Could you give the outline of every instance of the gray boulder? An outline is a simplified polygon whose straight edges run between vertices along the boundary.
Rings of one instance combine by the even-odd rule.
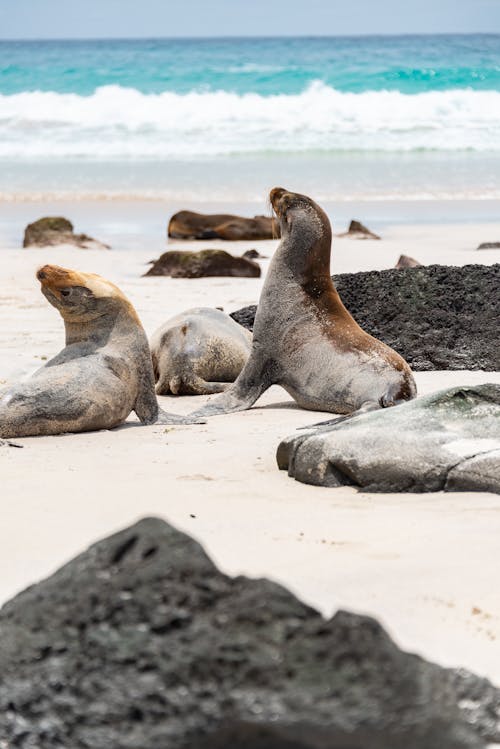
[[[33,586],[6,604],[0,613],[0,736],[5,746],[28,749],[424,749],[483,749],[488,741],[500,740],[498,721],[500,694],[490,683],[465,671],[446,670],[400,650],[374,619],[340,611],[329,621],[283,588],[264,579],[231,578],[220,573],[196,542],[158,519],[149,518],[93,546],[42,583]]]
[[[489,371],[500,371],[500,347],[498,343],[498,332],[500,328],[500,264],[489,266],[475,264],[462,267],[435,265],[420,267],[334,275],[333,280],[344,304],[362,328],[397,351],[415,371],[453,369],[481,369]],[[252,330],[256,307],[246,307],[231,314],[232,318]]]
[[[349,485],[368,491],[403,492],[459,491],[488,491],[500,493],[500,385],[487,384],[474,387],[455,387],[414,400],[392,408],[375,411],[343,420],[329,426],[319,426],[284,440],[278,447],[277,458],[279,468],[288,470],[289,475],[304,483],[333,487]]]
[[[44,217],[28,225],[25,230],[23,242],[23,248],[34,247],[55,246],[63,244],[73,245],[82,249],[110,249],[108,245],[98,241],[85,234],[75,234],[72,223],[68,220],[62,217]]]

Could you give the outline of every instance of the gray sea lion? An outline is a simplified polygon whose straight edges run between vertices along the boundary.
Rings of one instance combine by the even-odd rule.
[[[193,423],[192,419],[167,414],[159,409],[154,388],[154,380],[148,341],[137,314],[131,304],[116,286],[97,275],[82,273],[47,264],[37,272],[42,292],[63,317],[66,331],[66,347],[30,378],[0,392],[0,437],[15,437],[108,429],[122,423],[133,410],[143,424],[164,423]]]
[[[416,394],[416,386],[409,366],[394,350],[362,330],[343,305],[330,277],[330,259],[332,234],[329,220],[321,208],[307,196],[289,192],[282,188],[274,188],[270,194],[270,201],[280,222],[282,239],[271,261],[262,291],[255,320],[252,350],[249,360],[233,386],[193,415],[205,416],[249,409],[264,391],[274,384],[282,385],[303,408],[345,414],[389,406],[413,398]]]
[[[175,394],[194,395],[219,393],[228,388],[242,370],[250,354],[252,339],[252,335],[225,313],[219,310],[210,308],[194,308],[171,318],[152,335],[150,343],[155,378],[157,382],[156,389],[157,394]]]

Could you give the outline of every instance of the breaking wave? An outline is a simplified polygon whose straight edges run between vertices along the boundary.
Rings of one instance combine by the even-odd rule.
[[[0,159],[68,157],[90,159],[185,159],[236,153],[284,153],[361,151],[406,152],[421,150],[456,151],[500,151],[500,92],[463,89],[407,94],[396,91],[341,92],[320,82],[315,82],[300,94],[286,95],[235,94],[228,91],[146,94],[135,89],[112,85],[100,87],[90,96],[37,91],[0,96]]]

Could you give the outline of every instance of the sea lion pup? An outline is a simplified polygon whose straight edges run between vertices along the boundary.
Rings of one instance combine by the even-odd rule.
[[[63,317],[66,331],[66,347],[30,378],[0,392],[0,437],[15,437],[87,431],[112,428],[123,422],[133,409],[143,424],[164,423],[193,423],[192,419],[167,414],[159,409],[155,393],[153,372],[147,338],[134,308],[118,288],[98,275],[82,273],[47,264],[37,272],[42,292]]]
[[[230,316],[219,310],[211,308],[193,308],[170,319],[153,334],[150,343],[155,378],[157,382],[156,389],[157,394],[195,395],[219,393],[227,389],[236,379],[243,368],[250,354],[252,341],[251,333],[234,321]]]
[[[345,308],[333,284],[330,273],[331,225],[324,211],[309,197],[275,187],[270,194],[270,202],[280,222],[282,239],[271,261],[262,291],[255,319],[252,350],[249,360],[232,387],[192,415],[205,416],[249,409],[264,391],[274,384],[282,385],[303,408],[346,414],[390,406],[415,397],[416,386],[409,366],[394,350],[363,331]]]

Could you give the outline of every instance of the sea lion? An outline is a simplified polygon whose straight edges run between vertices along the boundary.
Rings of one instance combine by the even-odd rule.
[[[275,219],[265,216],[256,216],[252,218],[238,216],[230,214],[202,214],[185,210],[174,214],[168,224],[168,234],[169,238],[194,240],[221,239],[234,241],[243,240],[263,240],[277,237],[278,227]]]
[[[219,393],[228,388],[238,376],[250,355],[252,335],[225,313],[219,310],[210,308],[194,308],[171,318],[152,335],[150,343],[155,378],[157,382],[156,389],[157,394],[175,394],[194,395]]]
[[[412,398],[416,395],[416,387],[410,367],[394,350],[363,331],[344,307],[330,277],[331,225],[324,211],[309,197],[275,187],[270,194],[270,201],[280,222],[282,239],[271,261],[262,291],[255,320],[252,350],[249,360],[232,387],[192,415],[205,416],[249,409],[264,391],[274,384],[282,385],[302,408],[346,414],[390,406]]]
[[[134,308],[118,288],[98,275],[83,273],[46,264],[37,273],[43,295],[60,313],[64,320],[66,332],[66,347],[30,378],[0,392],[0,437],[15,437],[87,431],[112,428],[123,422],[133,409],[143,424],[164,423],[194,423],[191,419],[167,414],[159,409],[154,388],[154,378],[147,338]]]

